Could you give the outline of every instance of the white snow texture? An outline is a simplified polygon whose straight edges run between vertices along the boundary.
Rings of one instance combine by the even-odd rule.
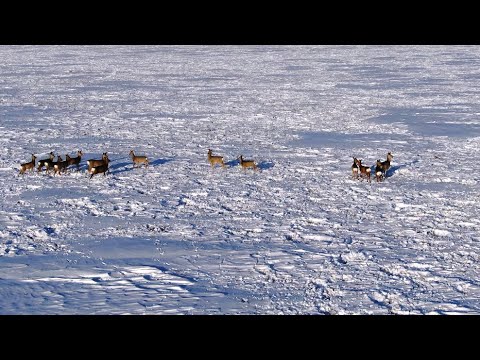
[[[0,46],[0,314],[480,314],[479,258],[480,230],[479,180],[476,157],[480,142],[480,46]],[[76,156],[77,150],[84,151],[79,171],[73,165],[60,175],[35,169],[19,176],[20,163],[48,158],[48,154]],[[101,158],[103,151],[110,155],[109,173],[89,177],[86,160]],[[371,181],[352,177],[353,156],[372,169]],[[384,161],[389,151],[394,157],[384,179],[377,183],[374,170],[377,159]],[[149,158],[149,166],[134,168],[129,151]],[[225,167],[209,165],[207,150],[224,157]],[[256,161],[257,171],[239,166],[238,156]]]

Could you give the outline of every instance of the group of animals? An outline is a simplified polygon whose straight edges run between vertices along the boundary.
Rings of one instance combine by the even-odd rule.
[[[37,163],[37,171],[39,172],[44,169],[48,174],[50,169],[53,169],[54,175],[63,173],[65,173],[69,165],[76,165],[78,171],[83,154],[81,150],[79,150],[76,157],[71,157],[67,154],[64,161],[59,154],[57,157],[57,161],[53,161],[55,156],[53,152],[50,151],[49,158],[40,160]],[[106,152],[102,154],[102,159],[87,159],[88,171],[91,179],[96,174],[105,174],[110,171],[108,167],[110,161]],[[133,149],[129,154],[133,162],[133,167],[140,167],[142,164],[148,167],[149,163],[147,156],[136,156]],[[224,158],[221,156],[212,156],[212,149],[208,149],[207,159],[213,168],[215,164],[221,165],[224,169],[225,165]],[[21,164],[19,175],[23,174],[28,170],[34,171],[36,157],[33,153],[31,162]],[[238,159],[240,164],[244,170],[248,168],[252,168],[256,171],[258,167],[253,160],[244,160],[241,154]]]
[[[66,172],[67,167],[71,165],[76,165],[78,171],[83,153],[79,150],[76,157],[70,157],[67,153],[65,161],[58,154],[57,161],[53,161],[55,155],[51,151],[48,158],[37,161],[37,171],[42,171],[44,167],[47,173],[52,169],[54,170],[54,177],[57,173],[60,175],[62,171]],[[102,154],[102,159],[87,159],[88,171],[91,179],[96,174],[105,174],[109,171],[108,166],[110,161],[106,152]],[[358,179],[365,176],[370,183],[370,178],[371,168],[367,166],[363,166],[360,159],[353,157],[352,172],[353,178]],[[391,152],[388,152],[386,161],[377,160],[375,170],[376,181],[378,182],[384,179],[393,159]],[[212,155],[212,150],[208,148],[207,159],[212,168],[217,164],[221,165],[224,169],[225,165],[224,156]],[[129,154],[133,162],[133,167],[140,167],[142,164],[148,167],[149,163],[147,156],[138,156],[134,154],[134,150],[131,150]],[[255,171],[259,168],[254,160],[247,160],[243,159],[243,154],[238,157],[239,163],[244,170],[251,168]],[[34,170],[36,157],[33,153],[31,162],[21,164],[19,175],[23,174],[28,170]]]
[[[368,182],[370,182],[371,167],[362,165],[362,160],[355,157],[353,157],[353,163],[351,168],[352,170],[352,178],[358,179],[361,177],[366,177]],[[386,176],[386,172],[387,172],[391,165],[391,161],[393,160],[393,155],[389,151],[387,155],[387,160],[382,162],[379,158],[376,162],[375,171],[376,181],[379,182],[383,180]]]
[[[211,165],[212,169],[216,163],[217,164],[221,165],[223,169],[225,166],[224,158],[221,156],[213,156],[212,154],[212,150],[208,148],[207,159]],[[258,168],[259,167],[255,164],[254,160],[245,160],[243,159],[243,155],[241,155],[237,158],[239,161],[239,163],[244,170],[244,171],[248,168],[252,168],[255,172]]]
[[[54,176],[57,174],[61,175],[61,172],[66,172],[68,166],[72,165],[76,165],[78,171],[83,154],[81,150],[79,150],[76,157],[71,157],[67,154],[64,161],[59,154],[57,157],[57,161],[53,161],[55,156],[53,152],[50,151],[49,158],[40,160],[37,163],[37,171],[39,172],[44,169],[48,173],[51,168],[54,172]],[[102,159],[91,159],[87,160],[88,170],[91,179],[96,174],[105,174],[110,171],[108,167],[110,161],[106,152],[102,154]],[[136,156],[132,149],[129,154],[132,159],[134,168],[143,164],[148,168],[149,162],[147,156]],[[36,157],[33,153],[31,162],[21,164],[19,175],[23,174],[28,170],[34,171]]]

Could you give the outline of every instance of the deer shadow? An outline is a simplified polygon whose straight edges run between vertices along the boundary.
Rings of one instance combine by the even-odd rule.
[[[400,170],[400,169],[408,167],[413,165],[419,162],[419,160],[417,159],[408,163],[392,166],[386,171],[385,176],[386,177],[390,177],[394,175],[396,171]]]
[[[228,167],[232,167],[236,166],[240,164],[238,159],[234,159],[236,160],[232,160],[225,162],[225,166]]]
[[[173,161],[173,158],[168,158],[166,159],[157,159],[151,162],[149,166],[153,166],[162,165],[169,162]]]
[[[257,167],[261,170],[267,170],[273,168],[275,165],[275,163],[271,161],[263,161],[259,163],[258,162]]]
[[[134,170],[132,161],[127,161],[129,162],[124,162],[116,163],[113,165],[109,166],[109,170],[112,175]],[[156,160],[149,162],[149,164],[148,168],[153,167],[167,163],[171,161],[173,161],[173,159],[156,159]],[[144,164],[138,168],[145,168]],[[136,166],[135,169],[137,168]]]
[[[78,168],[77,169],[76,165],[69,165],[67,168],[68,171],[73,172],[79,172],[86,171],[88,168],[88,166],[85,161],[85,163],[80,163]]]
[[[258,169],[263,171],[274,167],[275,165],[273,162],[269,161],[263,161],[259,163],[258,162],[257,167]],[[225,162],[225,166],[227,167],[231,167],[240,166],[240,161],[237,159],[233,160],[231,160],[227,162]]]

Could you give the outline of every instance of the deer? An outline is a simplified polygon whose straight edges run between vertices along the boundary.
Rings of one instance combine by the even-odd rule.
[[[53,154],[55,153],[51,152],[49,154],[49,158],[47,159],[43,159],[38,161],[37,171],[40,172],[44,166],[45,166],[47,173],[48,171],[48,170],[52,165],[53,160],[55,155]]]
[[[382,181],[383,177],[383,172],[382,163],[379,158],[376,162],[375,173],[377,183],[378,182]]]
[[[107,164],[109,162],[109,158],[108,157],[107,152],[106,152],[102,154],[102,160],[92,159],[87,160],[88,170],[89,174],[90,172],[90,170],[94,167],[103,165],[106,161]]]
[[[359,169],[357,163],[357,158],[355,157],[353,157],[353,163],[351,167],[352,171],[352,177],[356,179],[358,179],[359,175],[358,171]]]
[[[105,176],[107,172],[110,172],[108,166],[109,161],[108,160],[108,156],[107,159],[103,164],[96,166],[95,166],[90,169],[89,170],[90,175],[91,173],[90,179],[96,174],[98,174],[103,173],[104,175]]]
[[[67,167],[68,166],[72,165],[76,165],[77,169],[78,172],[79,170],[79,165],[81,161],[81,156],[82,158],[83,154],[81,150],[78,150],[77,153],[77,157],[72,158],[68,155],[66,155],[66,160],[68,163]]]
[[[388,152],[387,156],[387,160],[380,163],[384,177],[386,177],[386,173],[390,167],[390,164],[393,159],[393,154],[392,156],[391,152]]]
[[[254,161],[255,160],[245,160],[243,159],[243,155],[240,155],[238,158],[240,164],[244,171],[248,168],[250,167],[253,168],[253,169],[255,172],[258,168]]]
[[[46,170],[48,174],[49,169],[51,168],[55,170],[55,166],[58,165],[58,164],[63,162],[63,160],[60,155],[57,156],[57,160],[56,162],[52,161],[49,166],[48,166]],[[55,171],[54,174],[55,176]]]
[[[362,160],[361,159],[357,159],[357,164],[360,174],[361,175],[367,177],[367,181],[370,182],[370,175],[371,171],[370,167],[366,166],[363,166],[361,163]]]
[[[68,159],[69,157],[67,153],[66,158],[66,159],[64,162],[59,155],[58,157],[58,161],[53,165],[54,173],[54,177],[57,172],[60,176],[62,170],[65,172],[68,165]]]
[[[31,161],[26,163],[22,163],[20,166],[20,170],[19,175],[22,174],[23,174],[28,170],[34,171],[36,155],[32,154],[32,159]]]
[[[137,167],[140,167],[142,163],[145,164],[145,168],[147,168],[149,164],[149,162],[147,156],[137,156],[134,154],[134,150],[132,149],[129,154],[129,156],[131,156],[133,163],[133,169],[137,163]]]
[[[212,150],[210,149],[208,149],[207,158],[212,168],[213,168],[215,164],[219,164],[223,167],[221,168],[225,168],[224,158],[221,156],[212,156]]]

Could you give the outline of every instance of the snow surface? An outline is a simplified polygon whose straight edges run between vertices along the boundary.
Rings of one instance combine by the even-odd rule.
[[[480,46],[0,46],[0,314],[480,314],[479,258],[480,228],[479,174],[475,155],[480,146]],[[49,153],[74,156],[80,148],[84,153],[79,173],[74,168],[61,177],[36,172],[18,176],[19,164],[30,161],[33,152],[42,160]],[[376,159],[384,161],[389,150],[395,155],[386,180],[380,183],[351,179],[352,156],[358,157],[373,170]],[[99,158],[105,150],[110,156],[110,174],[87,177],[86,159]],[[149,156],[150,168],[133,169],[129,150]],[[225,157],[227,168],[209,168],[207,149]],[[257,160],[260,171],[240,170],[238,155]]]

